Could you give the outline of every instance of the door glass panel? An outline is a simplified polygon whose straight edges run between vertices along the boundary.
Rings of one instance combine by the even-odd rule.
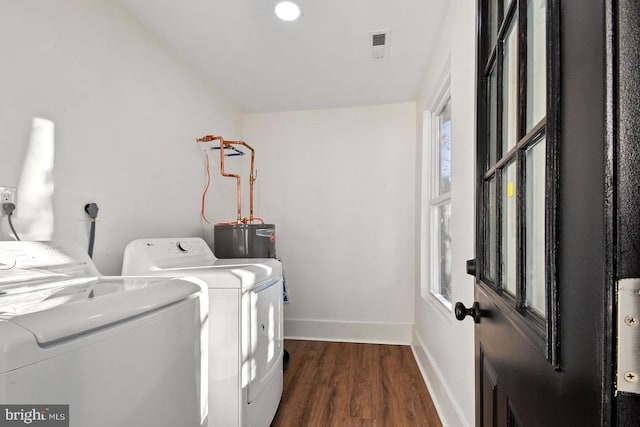
[[[518,82],[517,75],[518,71],[517,62],[517,20],[514,18],[504,41],[503,77],[503,109],[502,113],[503,125],[503,132],[502,155],[506,153],[517,143],[517,120]]]
[[[489,4],[488,8],[489,20],[488,29],[489,33],[488,42],[488,52],[491,52],[496,43],[497,38],[498,26],[498,0],[493,0],[488,2]]]
[[[489,124],[488,128],[489,130],[488,141],[489,145],[488,149],[489,157],[489,166],[492,166],[497,160],[496,156],[497,154],[497,90],[497,68],[494,67],[489,76],[488,82],[489,86],[488,91],[488,95],[489,105],[487,109],[488,113],[488,117],[487,117]]]
[[[546,114],[546,4],[546,0],[528,0],[527,13],[527,113],[526,126],[528,131],[534,127]]]
[[[525,281],[526,285],[526,302],[527,306],[542,316],[546,316],[546,278],[545,255],[545,174],[546,152],[546,140],[542,139],[526,151],[526,193],[525,197],[526,203],[526,241],[525,245],[526,265]]]
[[[485,277],[495,283],[496,283],[497,248],[496,243],[497,230],[496,187],[496,180],[495,175],[484,185],[488,188],[486,192],[488,199],[486,202],[487,209],[486,216],[486,234],[487,232],[486,241],[488,244],[485,250]]]
[[[449,301],[451,300],[451,206],[449,202],[445,204],[437,207],[437,216],[439,220],[439,243],[440,241],[439,254],[440,294]]]
[[[439,156],[440,160],[439,165],[439,194],[442,194],[450,192],[451,184],[451,103],[450,99],[448,100],[438,116],[439,118]]]
[[[551,52],[560,42],[557,14],[561,6],[548,0],[480,0],[478,10],[479,35],[477,65],[482,80],[476,89],[478,99],[476,137],[477,204],[478,224],[477,228],[479,272],[477,277],[478,293],[500,306],[515,326],[532,340],[554,366],[559,364],[557,334],[548,333],[557,330],[557,312],[551,308],[558,307],[556,275],[551,269],[557,260],[556,241],[556,201],[559,193],[556,189],[558,126],[547,128],[547,122],[557,124],[559,112],[549,104],[560,97],[553,79],[558,78],[556,56]],[[500,424],[506,425],[507,407],[503,404]],[[514,412],[508,421],[515,426],[519,425]],[[434,242],[432,248],[440,247]]]
[[[515,297],[516,294],[516,261],[517,263],[516,250],[517,237],[516,216],[516,190],[517,186],[516,177],[516,166],[515,162],[511,162],[504,170],[502,180],[502,204],[503,208],[502,215],[502,259],[503,263],[502,272],[502,287]]]

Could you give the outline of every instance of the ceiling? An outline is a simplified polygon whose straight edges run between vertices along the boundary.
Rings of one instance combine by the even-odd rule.
[[[246,112],[289,111],[403,102],[415,99],[446,7],[447,0],[298,0],[304,13],[296,22],[282,22],[274,16],[275,0],[118,0],[131,14],[186,61],[198,69],[233,103]],[[384,59],[372,59],[371,31],[391,30],[387,41],[389,55]]]

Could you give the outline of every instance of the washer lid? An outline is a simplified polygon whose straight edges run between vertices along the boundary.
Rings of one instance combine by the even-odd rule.
[[[235,260],[217,260],[214,264],[210,265],[194,267],[193,266],[151,270],[143,274],[167,276],[175,277],[194,276],[205,281],[209,289],[248,289],[267,281],[278,280],[282,274],[282,264],[278,261],[274,259],[239,259]]]
[[[22,288],[4,289],[4,295],[0,295],[0,317],[31,331],[39,344],[44,345],[81,335],[88,332],[122,322],[128,319],[148,313],[179,301],[199,295],[201,288],[197,281],[154,278],[121,278],[101,279],[91,278],[57,282],[49,285],[43,284],[38,289],[28,290]]]

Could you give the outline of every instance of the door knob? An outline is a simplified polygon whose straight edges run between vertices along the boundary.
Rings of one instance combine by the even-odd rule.
[[[481,312],[478,302],[474,302],[470,308],[466,308],[462,302],[457,302],[454,308],[455,316],[457,320],[462,321],[467,316],[471,316],[476,324],[480,322]]]

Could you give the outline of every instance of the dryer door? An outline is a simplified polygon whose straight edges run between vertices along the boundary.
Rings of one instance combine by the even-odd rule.
[[[248,403],[253,402],[259,395],[274,375],[282,375],[280,362],[283,355],[283,337],[282,316],[283,294],[282,278],[264,286],[260,286],[250,291],[251,307],[250,313],[251,321],[250,343],[253,349],[250,357],[252,360],[249,386],[248,391]]]

